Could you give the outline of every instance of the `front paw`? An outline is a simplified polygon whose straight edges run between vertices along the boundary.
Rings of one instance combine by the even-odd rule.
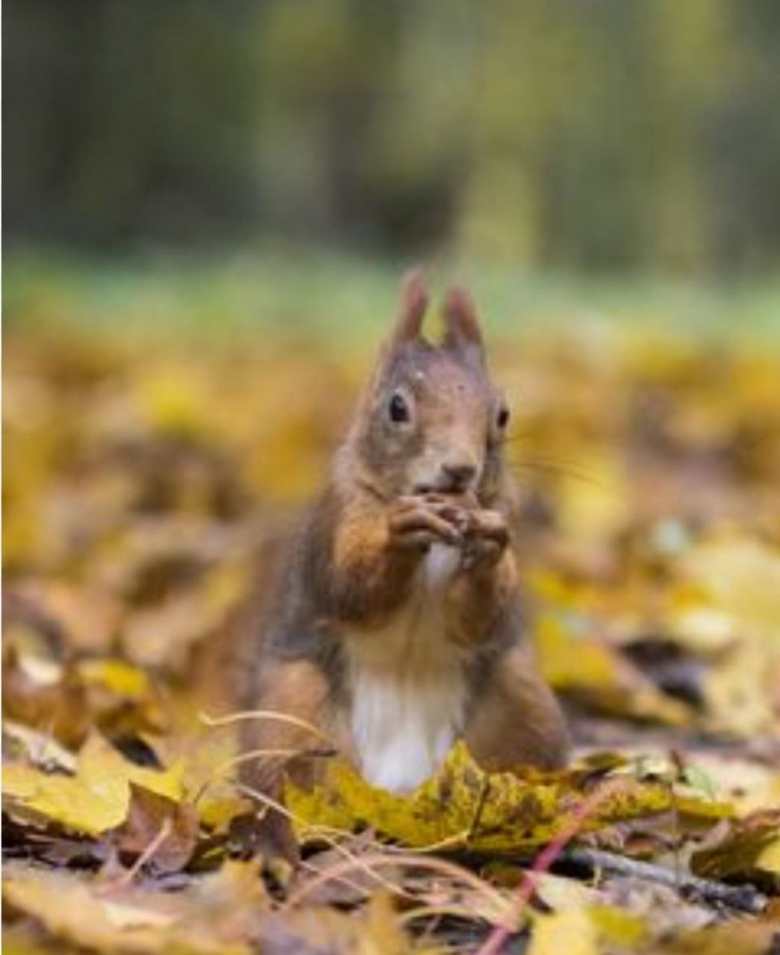
[[[499,561],[509,542],[509,534],[505,518],[500,512],[485,509],[470,511],[468,525],[464,534],[462,566],[465,571],[477,566],[491,566]]]
[[[467,522],[464,517],[462,509],[443,498],[430,495],[425,497],[411,496],[402,497],[395,503],[388,517],[389,546],[405,550],[425,552],[435,543],[442,543],[451,546],[460,546],[463,541],[463,528]]]

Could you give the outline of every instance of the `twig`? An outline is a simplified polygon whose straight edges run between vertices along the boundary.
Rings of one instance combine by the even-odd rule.
[[[478,951],[476,955],[497,955],[509,937],[516,929],[520,915],[535,892],[540,875],[548,871],[569,841],[577,835],[585,821],[594,814],[606,798],[625,785],[624,780],[614,779],[607,782],[576,805],[571,813],[569,822],[537,856],[530,870],[526,871],[518,891],[512,919],[496,925]]]
[[[468,870],[442,859],[432,857],[398,854],[376,853],[346,861],[332,867],[305,883],[289,896],[280,911],[286,912],[298,906],[304,898],[321,885],[338,878],[358,868],[367,869],[391,866],[402,866],[432,871],[462,883],[476,890],[485,901],[491,912],[497,919],[507,915],[507,902],[498,890]]]
[[[218,717],[213,717],[203,712],[199,713],[199,718],[202,723],[211,728],[224,726],[243,721],[260,720],[266,720],[286,723],[309,732],[330,746],[331,741],[320,729],[308,722],[292,715],[277,710],[254,710],[238,711]]]
[[[697,896],[706,901],[726,905],[737,910],[754,914],[760,913],[767,905],[767,898],[750,885],[730,885],[684,873],[678,873],[664,866],[622,856],[603,850],[580,847],[569,847],[559,855],[559,862],[585,867],[591,871],[601,871],[657,883],[674,889],[684,896]]]
[[[361,856],[355,855],[337,840],[341,836],[349,836],[350,832],[337,830],[330,827],[315,827],[320,838],[334,850],[345,858],[350,865],[346,868],[362,870],[384,888],[392,894],[403,896],[407,895],[403,888],[387,880],[379,873],[370,867]],[[285,817],[292,823],[301,824],[302,820],[286,808],[283,804],[254,788],[240,784],[236,787],[242,792]],[[319,881],[329,881],[322,878],[322,873],[315,877]],[[332,875],[333,869],[338,867],[332,867],[328,872]],[[339,881],[345,880],[333,876]]]
[[[156,853],[171,833],[173,828],[172,818],[168,815],[163,821],[159,830],[130,868],[117,878],[108,882],[99,890],[99,894],[110,894],[126,887],[131,884],[140,870]]]
[[[490,778],[486,775],[483,779],[479,797],[473,817],[466,836],[466,844],[472,840],[478,829],[487,799],[490,786]]]

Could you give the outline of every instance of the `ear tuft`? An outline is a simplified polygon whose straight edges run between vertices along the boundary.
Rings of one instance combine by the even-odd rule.
[[[444,342],[445,347],[455,349],[476,348],[481,359],[482,355],[482,337],[475,303],[470,293],[465,288],[457,286],[449,289],[446,296],[444,306],[445,331]]]
[[[402,281],[399,312],[396,321],[392,338],[395,343],[413,340],[420,336],[422,323],[428,304],[429,299],[422,268],[418,267],[408,272]]]

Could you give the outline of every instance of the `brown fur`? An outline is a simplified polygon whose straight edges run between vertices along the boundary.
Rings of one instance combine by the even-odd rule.
[[[521,592],[513,549],[513,488],[503,460],[502,399],[488,378],[475,306],[465,291],[451,290],[445,304],[445,336],[437,348],[419,336],[428,298],[418,273],[405,283],[399,314],[344,443],[336,455],[327,486],[290,542],[256,638],[243,701],[244,707],[280,710],[313,724],[340,750],[356,759],[350,719],[354,702],[349,663],[352,641],[370,641],[414,599],[423,560],[435,542],[456,547],[461,565],[438,596],[451,654],[459,654],[468,691],[462,733],[478,761],[492,769],[511,769],[526,762],[545,767],[561,766],[567,755],[567,734],[557,702],[536,671],[523,632]],[[246,748],[295,749],[303,754],[296,759],[268,758],[249,770],[250,782],[273,789],[285,764],[300,780],[314,780],[323,743],[317,735],[276,721],[247,723]],[[410,420],[394,421],[388,407],[398,394]]]

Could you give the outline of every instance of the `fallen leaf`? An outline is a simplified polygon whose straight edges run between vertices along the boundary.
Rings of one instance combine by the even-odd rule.
[[[408,796],[394,794],[370,785],[345,762],[334,761],[329,764],[324,782],[310,791],[288,784],[284,796],[302,837],[315,836],[318,825],[343,830],[370,827],[409,846],[458,845],[481,851],[515,851],[532,848],[547,842],[568,824],[568,813],[583,794],[576,788],[581,776],[576,770],[545,774],[531,769],[523,776],[507,773],[487,774],[476,765],[463,742],[456,743],[440,770]],[[658,814],[675,807],[681,812],[709,821],[731,814],[730,806],[696,798],[673,795],[669,787],[653,783],[642,783],[626,774],[624,787],[607,797],[593,817],[583,822],[585,832],[615,821]]]
[[[391,901],[385,893],[378,893],[372,897],[365,911],[356,917],[322,906],[315,906],[271,919],[264,925],[260,938],[261,951],[266,955],[321,955],[326,952],[341,955],[404,955],[417,952],[400,926],[393,910]]]
[[[695,931],[683,933],[677,938],[668,942],[661,950],[666,955],[771,955],[773,945],[777,937],[777,921],[769,921],[765,922],[741,920],[730,923],[710,926]]]
[[[564,952],[568,955],[598,955],[597,941],[598,937],[597,929],[585,908],[575,908],[549,915],[540,915],[534,919],[531,941],[527,955],[560,955]]]
[[[534,631],[534,641],[542,673],[555,689],[574,695],[596,710],[637,719],[650,719],[676,726],[686,725],[692,720],[692,711],[687,705],[661,692],[615,648],[590,636],[570,632],[559,617],[546,612],[537,618]]]
[[[144,858],[146,863],[153,865],[155,871],[163,873],[179,871],[190,860],[198,839],[198,814],[194,807],[151,791],[131,781],[130,786],[130,801],[126,818],[120,826],[108,833],[109,838],[121,854]]]
[[[746,735],[777,730],[780,720],[772,690],[776,686],[780,655],[780,550],[766,543],[741,535],[724,531],[704,541],[687,555],[680,570],[701,590],[706,598],[705,606],[728,617],[736,636],[729,651],[724,652],[705,683],[705,689],[716,726]]]
[[[84,873],[47,870],[12,862],[5,867],[3,891],[6,903],[38,921],[56,938],[80,946],[105,952],[130,952],[142,955],[165,955],[171,951],[188,955],[251,955],[253,940],[259,937],[270,906],[256,864],[227,861],[217,872],[191,879],[185,887],[175,893],[131,885],[109,891],[102,889]]]
[[[696,874],[707,878],[752,881],[766,889],[780,891],[780,809],[758,810],[743,819],[733,822],[718,844],[695,851],[691,858],[691,868]]]
[[[130,802],[130,783],[135,784],[178,802],[183,797],[182,782],[183,767],[177,764],[164,772],[139,767],[127,760],[97,733],[92,733],[78,754],[76,774],[72,776],[46,773],[32,766],[18,764],[5,767],[3,775],[3,796],[11,810],[26,811],[38,817],[60,824],[70,830],[90,835],[97,835],[117,826],[125,820]]]
[[[101,686],[118,696],[131,700],[141,699],[151,693],[151,682],[147,673],[121,660],[115,659],[99,659],[82,660],[77,667],[78,672],[87,685]]]
[[[4,719],[2,730],[5,737],[20,747],[22,754],[36,766],[50,771],[54,767],[61,769],[69,773],[75,773],[77,765],[76,759],[72,753],[57,743],[51,736],[9,719]],[[5,754],[8,759],[9,750],[5,749]]]

